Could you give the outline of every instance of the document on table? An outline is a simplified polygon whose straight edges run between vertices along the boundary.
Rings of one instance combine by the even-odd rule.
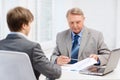
[[[70,64],[62,66],[62,70],[76,71],[79,71],[83,69],[96,63],[98,62],[93,58],[87,58],[85,59],[80,61],[74,64]]]

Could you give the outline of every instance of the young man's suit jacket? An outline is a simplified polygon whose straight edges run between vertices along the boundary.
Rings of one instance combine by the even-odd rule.
[[[9,34],[6,38],[0,41],[0,50],[3,50],[16,51],[24,52],[29,55],[34,71],[35,74],[37,79],[39,78],[39,76],[41,73],[46,76],[50,78],[59,78],[61,74],[61,70],[60,66],[57,65],[50,62],[49,63],[48,57],[47,59],[43,52],[39,44],[34,42],[30,41],[23,36],[24,35],[16,34]]]
[[[90,54],[97,54],[99,55],[99,59],[101,64],[102,65],[106,64],[108,57],[108,55],[110,52],[105,43],[103,37],[102,33],[88,28],[87,27],[83,27],[83,31],[81,40],[80,45],[79,51],[78,58],[79,61],[86,58],[90,56]],[[53,55],[51,57],[51,61],[54,62],[55,62],[58,56],[63,55],[70,57],[71,55],[72,39],[71,34],[71,30],[69,29],[67,30],[66,30],[57,34],[56,42],[56,46],[53,52]]]

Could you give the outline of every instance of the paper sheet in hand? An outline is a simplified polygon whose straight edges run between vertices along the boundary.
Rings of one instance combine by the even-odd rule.
[[[83,69],[96,63],[98,62],[94,59],[92,58],[87,58],[74,64],[68,65],[66,65],[62,66],[63,71],[64,70],[68,70],[72,71],[73,70],[78,71]]]

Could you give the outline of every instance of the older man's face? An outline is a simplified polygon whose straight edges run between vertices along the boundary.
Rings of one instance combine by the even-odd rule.
[[[78,34],[81,30],[84,24],[84,18],[85,20],[84,16],[80,15],[77,15],[69,14],[67,18],[70,29],[76,34]]]

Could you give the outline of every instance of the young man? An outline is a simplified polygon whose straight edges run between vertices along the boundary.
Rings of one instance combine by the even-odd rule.
[[[55,79],[60,77],[61,73],[61,67],[56,64],[51,63],[46,57],[39,44],[31,41],[27,39],[27,37],[29,33],[31,28],[31,24],[33,20],[33,18],[34,18],[32,14],[28,9],[22,7],[18,7],[11,9],[7,14],[7,21],[8,27],[11,32],[12,33],[8,34],[6,38],[0,41],[0,45],[3,45],[1,46],[0,46],[0,50],[4,50],[15,51],[24,52],[29,55],[32,65],[34,72],[36,76],[37,80],[39,79],[39,75],[42,74],[51,79]]]
[[[58,33],[56,40],[56,48],[55,48],[52,56],[51,57],[51,61],[60,65],[66,64],[70,63],[69,64],[77,63],[76,62],[86,58],[89,57],[91,57],[97,60],[98,61],[98,65],[102,65],[106,64],[108,57],[108,55],[110,52],[105,43],[104,42],[103,36],[102,33],[92,29],[90,29],[84,26],[84,22],[85,18],[83,13],[81,9],[77,8],[73,8],[69,10],[68,11],[66,15],[67,19],[70,29],[66,30],[62,32]]]

